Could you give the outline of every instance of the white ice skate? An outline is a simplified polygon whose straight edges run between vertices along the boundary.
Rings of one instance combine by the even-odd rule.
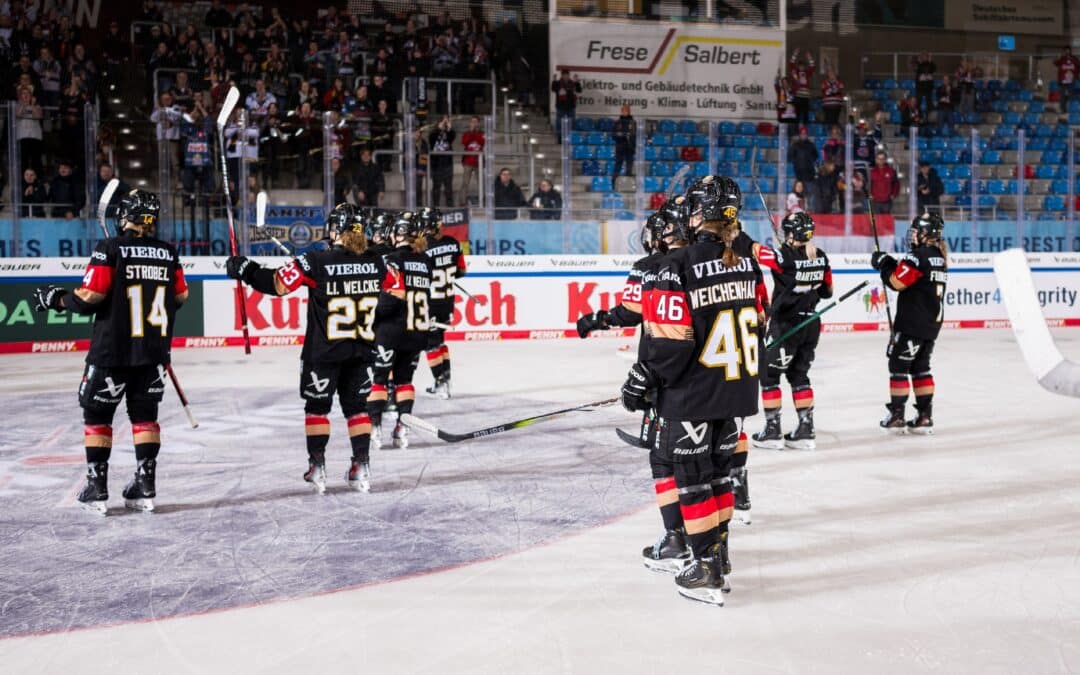
[[[308,471],[304,474],[304,480],[311,484],[312,489],[318,494],[325,494],[326,490],[326,478],[325,465],[312,463],[309,467]]]
[[[357,491],[364,492],[370,492],[371,485],[370,482],[371,475],[369,462],[358,462],[354,460],[346,475],[346,479],[350,488]]]
[[[409,428],[399,421],[396,424],[392,434],[393,448],[404,449],[409,446]]]

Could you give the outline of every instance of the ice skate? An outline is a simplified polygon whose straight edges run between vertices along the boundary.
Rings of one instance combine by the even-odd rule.
[[[128,483],[123,492],[126,508],[151,513],[154,509],[154,499],[156,495],[155,482],[156,459],[146,459],[139,462],[133,479]]]
[[[325,494],[326,488],[326,478],[325,463],[309,460],[309,469],[304,474],[304,480],[311,484],[312,489],[318,494]]]
[[[385,411],[389,413],[397,413],[396,394],[396,388],[393,382],[389,382],[387,385],[387,399]]]
[[[98,515],[106,516],[108,496],[107,485],[108,462],[88,463],[87,476],[87,482],[83,489],[77,494],[77,499],[83,509]]]
[[[409,428],[399,421],[395,425],[392,435],[393,448],[404,449],[409,446]]]
[[[816,446],[813,418],[813,408],[811,407],[798,411],[799,420],[797,428],[795,430],[784,435],[784,447],[787,449],[802,450],[814,450]]]
[[[686,545],[685,537],[680,530],[669,530],[662,534],[654,545],[646,547],[641,551],[645,567],[653,571],[673,574],[681,570],[690,558],[690,553]]]
[[[369,462],[361,462],[354,458],[352,461],[350,469],[347,471],[346,478],[348,484],[351,489],[362,492],[370,492],[370,479],[371,475]]]
[[[779,450],[784,448],[784,439],[781,428],[781,416],[780,409],[766,411],[766,426],[762,431],[752,434],[751,438],[753,447],[763,449]]]
[[[747,468],[743,467],[732,471],[731,476],[734,498],[734,504],[735,518],[740,522],[746,525],[751,524],[751,503],[749,494],[748,477]]]
[[[381,420],[376,420],[376,418],[372,417],[372,423],[370,439],[370,450],[379,450],[382,446],[382,431]]]
[[[722,567],[720,544],[716,543],[710,548],[708,557],[694,559],[676,575],[675,580],[679,594],[690,599],[723,607],[724,601],[723,597],[725,584]]]
[[[450,379],[449,375],[444,375],[436,379],[432,385],[426,388],[427,393],[431,394],[437,398],[447,400],[451,398],[450,387]]]
[[[932,417],[929,411],[919,411],[918,415],[915,420],[908,421],[906,427],[908,433],[916,435],[933,435],[933,422]]]
[[[891,433],[898,434],[904,434],[906,430],[903,407],[894,407],[890,405],[886,407],[888,411],[885,417],[881,420],[880,424],[881,428]]]

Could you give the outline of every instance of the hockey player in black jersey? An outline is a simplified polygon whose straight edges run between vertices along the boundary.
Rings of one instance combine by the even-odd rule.
[[[689,598],[723,605],[724,576],[730,569],[727,552],[727,527],[733,511],[730,468],[738,443],[742,418],[757,413],[758,363],[759,269],[752,257],[740,258],[730,246],[738,235],[737,208],[727,197],[708,195],[702,201],[702,220],[695,242],[668,255],[648,276],[641,314],[650,337],[646,358],[634,365],[623,388],[623,405],[632,411],[645,408],[654,398],[662,421],[656,443],[672,456],[680,506],[693,558],[675,577],[679,592]]]
[[[873,253],[871,263],[888,286],[898,292],[897,311],[892,334],[887,351],[890,376],[890,402],[887,406],[888,411],[881,423],[881,428],[898,433],[932,434],[933,429],[932,406],[935,387],[930,364],[933,348],[941,328],[944,308],[943,300],[948,278],[947,247],[942,237],[944,222],[939,214],[925,213],[914,219],[909,230],[909,253],[898,259],[881,251]],[[916,419],[905,422],[905,407],[909,394],[909,379],[915,394]]]
[[[815,436],[813,420],[814,396],[809,376],[821,330],[820,320],[815,320],[765,353],[765,369],[761,376],[762,401],[766,422],[765,429],[751,436],[756,447],[775,449],[815,449]],[[833,296],[832,271],[826,254],[812,242],[815,226],[811,217],[802,211],[787,215],[781,224],[785,240],[780,250],[759,245],[754,248],[757,259],[763,268],[771,269],[774,285],[766,340],[772,342],[814,312],[819,300]],[[782,376],[786,377],[791,388],[794,405],[798,415],[798,427],[784,436],[781,426],[782,397],[779,383]]]
[[[426,243],[420,223],[415,213],[406,211],[399,214],[394,221],[392,239],[395,249],[385,257],[387,268],[387,281],[379,298],[376,322],[376,360],[372,390],[368,400],[368,410],[372,423],[374,444],[381,447],[381,426],[388,399],[387,383],[392,374],[399,414],[411,413],[416,396],[412,381],[420,356],[426,346],[431,325],[430,310],[430,290],[432,279],[432,262],[425,253]],[[392,434],[394,448],[403,448],[408,446],[408,428],[398,419]]]
[[[466,275],[466,264],[461,245],[456,238],[442,233],[442,216],[436,209],[425,207],[418,212],[418,218],[427,243],[426,253],[433,264],[430,294],[432,323],[426,347],[426,357],[435,382],[426,391],[444,399],[450,399],[450,383],[451,369],[449,349],[445,342],[445,329],[436,324],[449,325],[452,321],[456,290],[455,281]]]
[[[160,209],[157,195],[136,189],[121,197],[117,223],[118,235],[101,241],[94,250],[80,286],[71,293],[57,286],[45,286],[34,291],[35,310],[69,311],[94,317],[91,342],[79,394],[84,420],[84,442],[88,466],[87,483],[77,498],[83,508],[104,515],[108,498],[107,475],[112,443],[112,422],[116,408],[124,398],[133,433],[137,467],[134,478],[122,491],[127,508],[152,512],[156,495],[156,461],[160,448],[160,428],[157,422],[170,356],[175,314],[189,294],[175,247],[154,237]]]
[[[392,251],[393,247],[390,242],[392,234],[392,229],[395,217],[394,214],[384,212],[377,215],[368,221],[369,223],[365,230],[369,240],[369,250],[377,255],[384,256]]]
[[[372,425],[366,410],[366,399],[371,389],[374,354],[376,309],[387,270],[380,256],[368,250],[362,213],[351,204],[343,203],[333,209],[327,219],[327,229],[332,245],[331,249],[304,253],[280,268],[266,268],[241,255],[227,259],[227,274],[266,294],[283,296],[306,286],[308,290],[307,329],[301,355],[300,397],[305,400],[305,430],[309,467],[303,478],[321,495],[326,486],[325,453],[330,435],[330,413],[335,392],[346,420],[353,458],[345,478],[351,488],[363,491],[370,490],[370,463],[369,454]]]

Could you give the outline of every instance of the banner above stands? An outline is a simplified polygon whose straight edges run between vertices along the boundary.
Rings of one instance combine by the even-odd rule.
[[[618,116],[620,105],[629,104],[634,115],[651,117],[775,119],[774,77],[784,65],[784,34],[779,29],[751,28],[702,23],[628,22],[578,20],[563,17],[551,22],[549,50],[553,73],[566,68],[579,77],[583,87],[577,103],[577,113]]]
[[[550,256],[469,256],[469,274],[459,281],[472,298],[458,294],[449,339],[466,340],[576,338],[575,322],[581,315],[616,306],[628,270],[637,256]],[[87,349],[90,327],[85,318],[51,312],[42,315],[31,310],[30,295],[35,286],[49,282],[74,286],[82,276],[84,265],[68,259],[22,258],[0,261],[0,353],[75,351]],[[242,344],[234,283],[223,276],[223,259],[191,258],[182,261],[193,297],[178,313],[176,347],[210,347]],[[949,283],[945,298],[945,328],[1007,327],[1008,320],[992,270],[992,255],[950,255]],[[885,294],[879,276],[868,267],[869,255],[835,253],[829,256],[834,267],[837,295],[865,280],[871,285],[826,315],[825,331],[886,330]],[[1080,326],[1080,254],[1028,255],[1043,311],[1053,326]],[[282,297],[271,297],[246,289],[245,299],[254,343],[259,346],[300,344],[305,328],[307,295],[302,292]],[[633,329],[597,333],[597,337],[633,336]],[[281,264],[282,258],[262,258],[265,265]]]

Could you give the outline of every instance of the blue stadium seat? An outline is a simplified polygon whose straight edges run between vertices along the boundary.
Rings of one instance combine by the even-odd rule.
[[[1007,188],[1005,182],[1001,180],[988,180],[985,185],[985,191],[990,194],[997,195],[1003,195],[1007,193]]]
[[[1021,123],[1022,117],[1020,113],[1013,111],[1006,111],[1003,115],[1003,123],[1011,125],[1017,125]]]
[[[1061,211],[1065,210],[1066,204],[1065,198],[1057,195],[1049,195],[1044,198],[1043,203],[1044,209],[1051,211]]]
[[[673,134],[677,129],[677,125],[675,121],[670,119],[662,119],[657,126],[657,131],[666,134]]]
[[[744,193],[749,193],[754,191],[753,183],[750,177],[741,175],[736,177],[736,182],[739,186],[741,191]]]
[[[636,219],[632,211],[624,210],[618,210],[613,215],[613,219],[616,220],[632,221]]]
[[[951,179],[943,181],[946,194],[953,195],[961,194],[965,192],[966,186],[964,181],[955,179]]]
[[[965,193],[957,196],[955,200],[956,206],[961,207],[970,207],[972,203],[971,200],[970,194]]]
[[[982,154],[982,163],[987,164],[1000,164],[1002,160],[1000,152],[995,150],[988,150]]]
[[[1005,194],[1018,195],[1019,182],[1015,179],[1010,179],[1005,182]],[[1025,182],[1024,187],[1025,194],[1031,191],[1028,188]]]
[[[587,144],[587,134],[580,132],[571,132],[570,136],[570,140],[571,144],[575,146]]]
[[[944,164],[936,167],[940,178],[945,179],[952,178],[954,169],[952,165],[948,164]]]
[[[683,120],[678,123],[677,132],[684,133],[693,134],[698,132],[698,126],[694,121],[690,120]]]
[[[929,139],[923,136],[918,136],[916,139],[916,148],[921,151],[926,150],[929,146]]]
[[[614,127],[614,120],[610,118],[600,118],[596,123],[595,130],[601,131],[610,133]]]
[[[884,80],[882,84],[882,89],[889,90],[896,90],[899,86],[898,82],[894,79],[889,78]]]
[[[890,124],[902,124],[902,116],[899,110],[893,110],[890,114],[890,118],[889,120]]]
[[[671,138],[669,135],[660,133],[653,134],[648,140],[648,143],[659,146],[669,146],[671,143]]]
[[[600,146],[612,143],[610,135],[600,132],[591,132],[587,134],[586,141],[589,145]]]
[[[653,193],[665,190],[660,179],[654,176],[646,176],[644,179],[644,190],[648,193]]]
[[[691,140],[690,144],[694,146],[703,147],[707,147],[709,144],[709,138],[708,134],[704,133],[692,133],[691,136]]]
[[[613,160],[615,157],[615,150],[614,145],[604,145],[602,146],[595,146],[597,151],[596,156],[598,159]]]
[[[599,164],[596,160],[584,160],[581,165],[581,173],[585,176],[595,176],[600,175]]]
[[[958,152],[954,150],[946,150],[941,153],[941,162],[945,164],[955,164],[960,161]]]
[[[667,177],[672,175],[672,171],[670,165],[665,162],[654,162],[649,167],[649,175]]]
[[[751,147],[752,143],[751,138],[747,136],[743,135],[739,135],[734,137],[734,146],[742,148],[747,148]]]
[[[720,133],[727,135],[732,135],[736,133],[738,128],[736,123],[729,121],[724,121],[720,123]]]
[[[1045,103],[1042,101],[1030,101],[1028,108],[1028,113],[1037,113],[1041,114],[1045,112]]]
[[[622,195],[619,193],[609,193],[604,195],[601,201],[601,208],[606,209],[620,209],[624,207],[624,203]]]
[[[572,159],[577,160],[596,159],[596,148],[592,146],[579,145],[573,147],[572,154]]]
[[[930,140],[929,146],[931,150],[943,150],[947,149],[948,145],[947,141],[944,138],[936,137]]]
[[[918,159],[921,161],[926,161],[936,165],[944,160],[942,158],[943,153],[937,150],[926,150],[918,153]]]
[[[594,128],[595,122],[592,118],[582,117],[575,117],[573,125],[573,130],[585,132],[592,131]]]
[[[646,161],[655,161],[659,159],[659,148],[651,145],[647,145],[644,149],[644,157]]]
[[[690,134],[674,133],[671,137],[671,145],[681,147],[685,147],[691,145]]]
[[[1051,182],[1050,189],[1050,193],[1057,195],[1068,195],[1068,181],[1065,179],[1056,179]]]
[[[899,82],[899,87],[904,90],[910,92],[914,91],[915,87],[915,83],[913,79],[904,79]]]
[[[1017,80],[1006,80],[1004,88],[1008,91],[1021,91],[1022,87],[1021,83]]]
[[[994,207],[997,203],[996,197],[991,195],[985,194],[979,196],[978,203],[979,207],[983,208]]]
[[[709,162],[703,161],[699,162],[693,162],[692,171],[693,176],[698,178],[707,176],[711,173]]]
[[[1054,130],[1052,126],[1048,124],[1040,124],[1035,127],[1034,132],[1035,135],[1041,137],[1046,137],[1048,138],[1053,136]]]
[[[1027,139],[1026,144],[1026,149],[1033,151],[1044,151],[1048,149],[1050,145],[1050,138],[1038,136],[1033,138]]]
[[[881,84],[880,80],[874,79],[865,79],[863,85],[864,89],[871,90],[876,90],[880,88]]]
[[[591,186],[591,191],[596,192],[611,192],[613,188],[611,176],[596,176],[592,179]]]
[[[1057,178],[1062,179],[1068,179],[1069,175],[1069,167],[1066,165],[1059,165],[1057,172]]]
[[[660,159],[666,161],[674,161],[679,159],[679,148],[672,146],[668,146],[660,148]]]
[[[1022,119],[1024,124],[1030,127],[1039,125],[1040,121],[1040,115],[1036,113],[1030,112],[1023,114]]]
[[[1057,151],[1066,152],[1068,148],[1068,139],[1064,137],[1055,137],[1051,139],[1049,149]]]
[[[778,174],[777,166],[773,163],[766,162],[766,163],[758,163],[758,173],[760,177],[769,178],[776,178]]]
[[[1023,90],[1018,92],[1017,91],[1015,98],[1020,101],[1027,102],[1032,102],[1034,98],[1034,93],[1029,90]]]
[[[758,132],[755,124],[751,122],[743,122],[739,124],[738,131],[740,134],[747,135],[754,135]]]
[[[954,178],[966,180],[971,178],[971,172],[970,165],[966,164],[960,164],[955,167],[954,173]]]
[[[749,176],[752,174],[752,170],[751,163],[747,161],[748,162],[739,162],[737,166],[737,171],[733,173],[737,175]]]
[[[1056,124],[1052,126],[1052,136],[1055,138],[1063,138],[1068,137],[1070,130],[1068,124]]]
[[[990,107],[992,112],[999,113],[1004,113],[1008,112],[1008,104],[1004,101],[992,101]]]

